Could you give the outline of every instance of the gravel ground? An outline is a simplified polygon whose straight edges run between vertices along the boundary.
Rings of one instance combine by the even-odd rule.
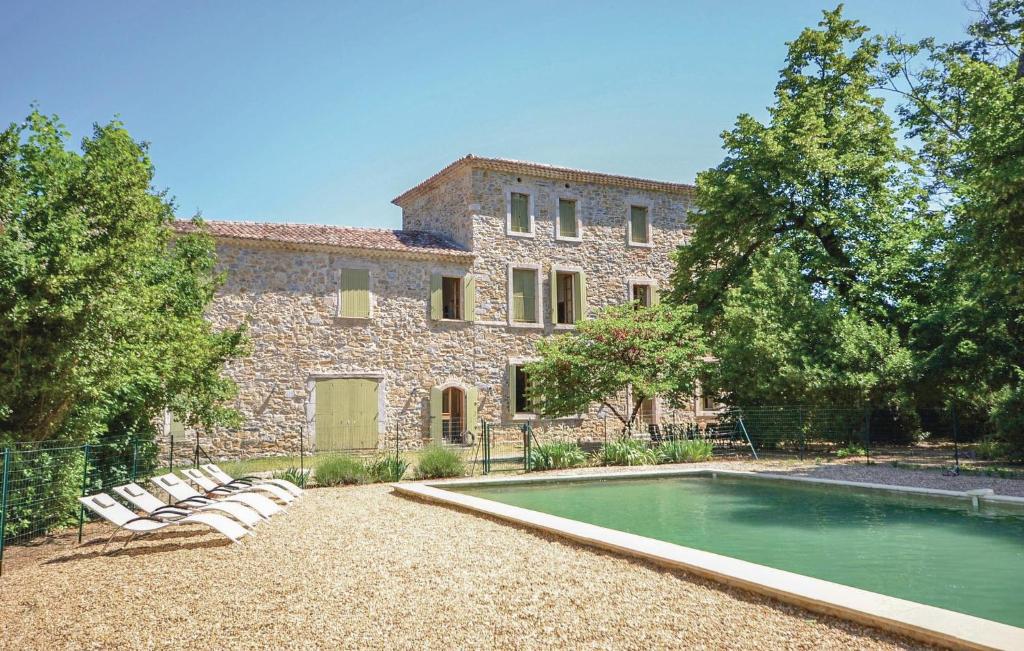
[[[0,646],[11,649],[102,648],[359,648],[439,649],[462,648],[669,648],[822,649],[915,648],[913,642],[638,561],[622,558],[474,515],[393,495],[387,486],[311,490],[285,514],[261,526],[259,534],[242,545],[225,544],[211,535],[187,530],[150,537],[112,555],[101,555],[98,543],[77,546],[48,543],[32,562],[17,564],[0,581]]]

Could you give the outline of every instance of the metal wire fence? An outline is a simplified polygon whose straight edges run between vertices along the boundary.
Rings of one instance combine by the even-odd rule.
[[[7,444],[0,452],[0,563],[2,573],[4,549],[11,544],[22,543],[77,524],[80,538],[83,524],[89,517],[76,499],[81,496],[108,489],[153,472],[156,445],[127,436],[107,438],[94,443],[75,445],[53,441]]]

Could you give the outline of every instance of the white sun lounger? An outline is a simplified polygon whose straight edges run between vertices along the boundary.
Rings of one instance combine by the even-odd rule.
[[[243,487],[239,486],[230,486],[219,484],[195,467],[181,470],[185,477],[209,495],[235,495],[256,492],[267,493],[285,504],[289,504],[296,499],[292,494],[280,487],[264,484]]]
[[[163,521],[151,516],[139,516],[103,492],[94,495],[78,498],[81,504],[115,526],[115,530],[107,540],[103,547],[104,551],[116,534],[123,530],[132,533],[123,545],[126,546],[135,536],[151,533],[177,525],[194,524],[202,524],[215,530],[236,543],[250,532],[238,523],[224,516],[212,513],[194,513],[173,521]]]
[[[156,487],[165,492],[173,499],[180,503],[189,503],[199,505],[210,504],[225,501],[239,502],[256,510],[261,516],[269,517],[281,512],[283,508],[265,496],[250,493],[229,495],[221,499],[214,500],[198,492],[172,473],[168,474],[152,478],[152,482]]]
[[[195,511],[214,511],[228,516],[251,528],[266,518],[250,507],[241,502],[231,501],[224,501],[207,504],[197,504],[186,501],[168,505],[151,493],[135,483],[130,483],[125,485],[114,487],[113,491],[140,510],[153,517],[163,520],[176,520]]]
[[[266,479],[254,476],[247,476],[236,478],[232,477],[222,470],[215,464],[210,463],[200,466],[207,474],[211,476],[214,480],[223,485],[251,486],[259,484],[268,484],[277,486],[289,492],[297,497],[301,496],[303,492],[302,488],[290,481],[283,479]]]

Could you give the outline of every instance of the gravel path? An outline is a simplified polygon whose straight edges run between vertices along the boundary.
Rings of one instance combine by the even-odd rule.
[[[387,486],[311,490],[285,514],[261,526],[259,534],[241,546],[223,544],[211,535],[180,532],[134,543],[125,551],[103,556],[97,543],[79,547],[52,545],[52,554],[15,567],[0,580],[0,637],[5,648],[342,648],[350,649],[551,648],[651,649],[656,648],[832,649],[914,648],[913,642],[676,572],[586,548],[470,514],[393,495]]]

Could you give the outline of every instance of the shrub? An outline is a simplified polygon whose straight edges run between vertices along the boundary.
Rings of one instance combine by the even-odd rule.
[[[698,440],[677,440],[675,441],[665,441],[657,448],[656,453],[660,463],[684,463],[704,461],[712,459],[713,446],[710,441]]]
[[[838,449],[836,452],[836,458],[843,458],[855,456],[866,456],[866,450],[862,447],[855,444],[851,444],[843,448]]]
[[[419,457],[416,474],[419,479],[431,479],[457,477],[465,475],[465,465],[457,452],[438,445],[430,445],[423,449]]]
[[[401,481],[409,466],[409,462],[403,458],[397,455],[390,455],[377,458],[374,462],[367,465],[367,471],[374,481],[386,482],[388,483]]]
[[[595,461],[601,465],[623,465],[627,466],[640,465],[648,465],[657,463],[657,456],[653,450],[649,449],[644,441],[637,439],[624,438],[604,444],[595,455]]]
[[[530,467],[534,470],[546,470],[578,467],[586,462],[586,456],[582,449],[576,442],[551,442],[533,446],[530,451]]]
[[[1008,451],[1007,446],[1000,441],[993,439],[988,439],[979,442],[975,447],[976,456],[980,459],[985,460],[993,460],[1002,459],[1008,456]]]
[[[362,460],[346,455],[324,457],[316,462],[314,477],[318,486],[331,486],[366,483],[370,479],[366,465]]]
[[[309,479],[310,471],[304,471],[294,467],[290,467],[285,470],[275,471],[271,474],[273,479],[282,479],[290,482],[302,488],[305,487]]]

